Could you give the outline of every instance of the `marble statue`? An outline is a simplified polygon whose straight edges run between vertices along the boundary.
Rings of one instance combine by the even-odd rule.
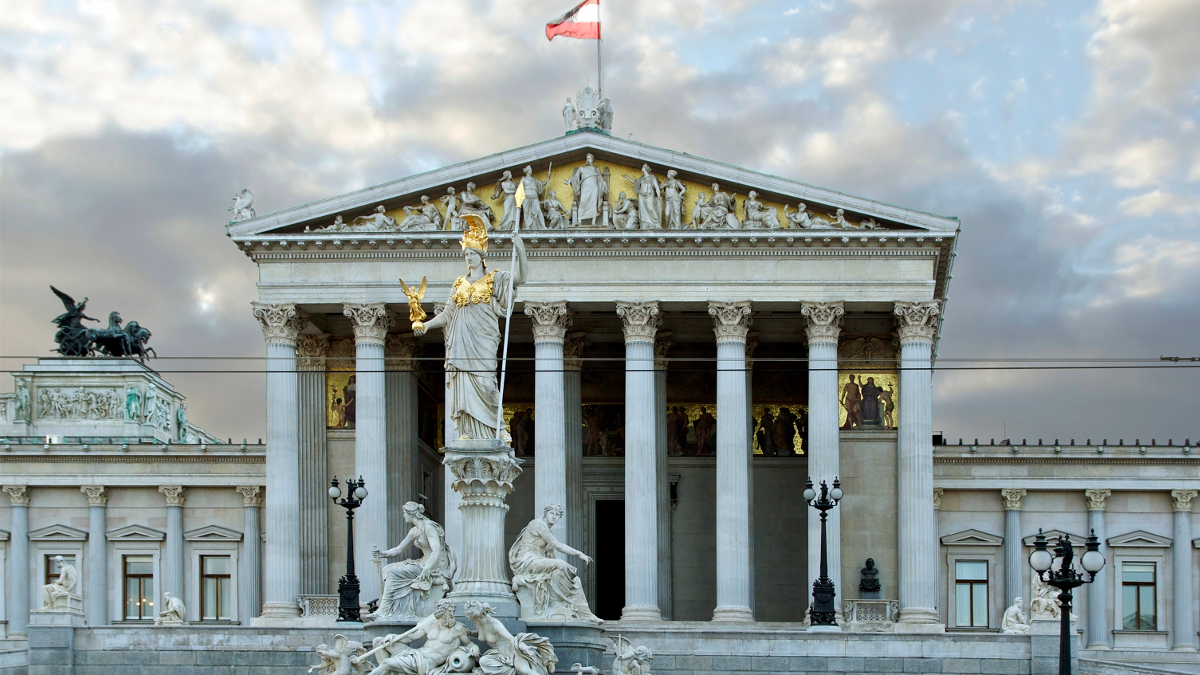
[[[177,437],[179,443],[187,443],[187,403],[181,403],[176,413],[177,423]]]
[[[705,223],[709,210],[709,205],[707,200],[707,196],[705,192],[700,192],[696,203],[693,207],[691,214],[691,223],[694,229],[702,229],[706,227]]]
[[[489,604],[470,601],[464,604],[464,611],[468,619],[475,623],[479,640],[487,644],[491,648],[477,659],[479,666],[475,672],[480,675],[547,675],[554,672],[557,659],[553,646],[548,639],[533,633],[519,633],[515,636],[508,631],[500,620],[494,616],[494,611]]]
[[[500,219],[494,226],[496,230],[508,230],[513,228],[519,216],[519,212],[516,202],[517,182],[513,180],[511,171],[505,170],[494,189],[491,199],[495,200],[502,197],[503,211]]]
[[[600,669],[594,666],[584,666],[580,663],[575,663],[570,667],[570,671],[579,675],[602,675]]]
[[[849,223],[845,220],[844,213],[844,209],[838,208],[835,213],[834,220],[830,222],[832,227],[840,229],[844,229],[850,226]]]
[[[378,205],[372,214],[364,216],[359,216],[354,219],[351,224],[350,228],[364,231],[394,231],[398,229],[398,225],[394,219],[386,215],[386,208],[382,205]]]
[[[651,675],[650,662],[653,657],[651,650],[644,646],[633,647],[628,639],[619,635],[615,638],[610,638],[615,653],[611,675]]]
[[[1030,621],[1045,620],[1061,621],[1061,603],[1058,598],[1060,591],[1041,579],[1037,573],[1031,573],[1032,598],[1030,604]],[[1077,615],[1071,614],[1069,618],[1072,622],[1077,620]]]
[[[186,609],[183,603],[179,598],[174,596],[169,592],[164,592],[162,607],[155,618],[154,625],[165,626],[177,626],[186,625]]]
[[[63,556],[59,555],[53,558],[60,570],[59,577],[56,581],[43,586],[43,598],[44,602],[42,611],[59,611],[67,609],[67,602],[68,596],[76,595],[76,591],[78,583],[78,574],[76,569],[73,565],[66,563]]]
[[[233,198],[233,206],[228,209],[233,215],[230,222],[238,222],[252,218],[256,216],[254,209],[252,208],[254,201],[254,195],[247,189],[243,188],[240,192],[236,193]]]
[[[441,214],[431,202],[428,197],[423,195],[420,199],[420,204],[416,206],[406,206],[402,208],[407,215],[398,226],[401,231],[420,231],[437,230],[442,220]]]
[[[872,218],[868,217],[860,222],[860,229],[869,230],[880,229],[880,227],[876,221]]]
[[[458,195],[460,204],[457,216],[464,216],[470,214],[474,214],[485,218],[490,227],[497,221],[494,213],[490,206],[474,193],[476,186],[473,182],[468,182],[464,191]],[[465,224],[461,229],[465,231]]]
[[[30,395],[26,383],[22,380],[17,380],[15,384],[14,397],[15,395],[15,411],[14,420],[18,422],[28,422],[30,419]]]
[[[703,217],[703,228],[715,228],[739,229],[740,224],[735,215],[736,205],[736,197],[721,191],[717,183],[712,184],[713,196],[708,200]]]
[[[683,203],[686,192],[686,186],[676,178],[677,174],[676,170],[668,170],[666,179],[662,184],[662,189],[664,201],[663,218],[663,223],[666,229],[681,230],[683,226],[682,215]]]
[[[604,131],[611,132],[614,113],[613,112],[611,101],[608,97],[604,97],[601,107],[600,119],[601,127]]]
[[[459,202],[455,188],[451,186],[447,188],[447,194],[439,200],[443,207],[445,214],[442,224],[443,229],[450,225],[452,219],[456,217],[458,213],[458,206]]]
[[[420,621],[412,628],[401,634],[391,634],[374,640],[371,651],[354,656],[350,661],[354,666],[369,666],[368,657],[377,654],[377,667],[370,671],[371,675],[385,675],[389,673],[398,673],[402,675],[437,675],[454,672],[471,672],[481,651],[471,640],[469,630],[455,618],[455,603],[450,600],[440,600],[436,605],[432,613]],[[410,645],[423,639],[424,643],[417,649]]]
[[[523,175],[519,182],[523,188],[524,200],[520,208],[521,225],[524,230],[546,230],[546,223],[541,204],[541,199],[549,182],[549,169],[547,173],[547,180],[543,181],[534,177],[531,165],[523,168]]]
[[[558,199],[556,191],[550,190],[547,198],[541,201],[544,212],[544,217],[546,224],[549,229],[564,229],[568,227],[570,223],[570,218],[569,213]]]
[[[1001,625],[1001,629],[1004,634],[1028,634],[1030,630],[1030,626],[1022,610],[1023,604],[1023,598],[1016,597],[1012,606],[1008,607],[1004,612]]]
[[[662,197],[661,184],[652,174],[649,166],[644,164],[642,168],[642,175],[636,179],[623,174],[627,181],[631,183],[638,197],[638,224],[640,229],[655,230],[661,229],[662,211]]]
[[[333,650],[323,643],[314,649],[314,653],[321,659],[321,663],[311,666],[308,671],[318,670],[318,675],[350,675],[353,671],[362,675],[366,670],[367,665],[354,662],[356,658],[365,651],[362,642],[352,641],[345,636],[340,634],[335,636]]]
[[[638,229],[639,224],[638,205],[636,199],[627,199],[625,192],[620,192],[616,203],[612,212],[614,225],[615,229]]]
[[[402,509],[405,522],[412,526],[403,541],[392,549],[381,551],[375,546],[372,550],[372,556],[376,561],[404,556],[412,545],[422,551],[419,559],[406,559],[381,567],[381,593],[378,610],[369,616],[376,619],[395,616],[410,617],[423,617],[432,614],[432,607],[451,589],[453,576],[457,569],[457,562],[453,552],[446,543],[444,528],[424,515],[424,507],[411,501],[404,504]]]
[[[444,311],[428,322],[412,322],[413,333],[418,337],[435,328],[442,328],[446,333],[446,413],[454,423],[460,439],[499,439],[496,410],[499,399],[496,374],[501,336],[499,321],[505,314],[512,294],[526,277],[527,259],[524,244],[518,233],[512,238],[519,259],[515,276],[504,270],[485,271],[488,237],[484,221],[472,217],[470,228],[464,233],[461,244],[468,272],[455,281]]]
[[[578,92],[573,103],[568,99],[563,111],[564,122],[567,127],[567,131],[586,128],[601,129],[605,131],[611,131],[613,112],[610,98],[603,97],[589,86],[587,86]]]
[[[590,220],[592,226],[598,225],[597,220],[601,215],[601,203],[607,196],[607,189],[603,182],[600,170],[594,166],[594,156],[590,152],[586,156],[584,166],[578,167],[570,178],[564,184],[570,185],[574,194],[575,226],[581,225],[586,220]]]
[[[806,203],[800,202],[796,211],[789,213],[789,206],[785,204],[784,209],[784,215],[791,228],[804,229],[814,228],[814,224],[808,211]]]
[[[756,191],[750,191],[747,199],[744,203],[745,219],[742,225],[747,228],[755,228],[776,229],[781,228],[776,209],[772,207],[767,207],[756,199],[757,195]]]
[[[509,560],[513,573],[512,588],[520,603],[524,620],[545,621],[566,621],[575,620],[599,623],[599,619],[589,609],[576,568],[558,557],[559,553],[578,557],[586,564],[592,562],[590,557],[558,540],[550,530],[563,516],[563,506],[556,504],[545,506],[543,517],[531,520],[509,550]]]
[[[567,97],[563,110],[563,119],[566,131],[571,131],[577,129],[577,120],[575,112],[575,107],[570,97]]]

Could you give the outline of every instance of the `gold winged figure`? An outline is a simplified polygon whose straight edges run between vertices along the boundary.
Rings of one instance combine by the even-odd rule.
[[[418,289],[414,290],[410,287],[401,279],[399,280],[402,287],[403,291],[409,300],[409,313],[410,321],[413,321],[413,330],[423,329],[423,320],[428,316],[421,306],[421,302],[426,292],[427,282],[427,278],[423,277]]]

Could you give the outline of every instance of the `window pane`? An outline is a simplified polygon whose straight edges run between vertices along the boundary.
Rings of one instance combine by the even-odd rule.
[[[231,583],[229,579],[219,579],[218,582],[219,591],[218,595],[220,604],[219,604],[218,618],[226,620],[231,619],[231,606],[230,591]]]
[[[1127,582],[1146,582],[1153,583],[1155,580],[1154,575],[1155,571],[1155,567],[1154,563],[1124,563],[1122,567],[1122,581]]]
[[[959,580],[976,580],[987,581],[987,561],[956,561],[956,578]]]
[[[1155,595],[1155,589],[1151,586],[1141,586],[1139,589],[1139,617],[1140,629],[1145,630],[1154,630],[1157,626],[1156,618]]]
[[[1125,630],[1137,630],[1137,587],[1126,585],[1122,587],[1122,628]]]
[[[148,575],[152,574],[152,556],[125,556],[125,574],[131,574]]]
[[[139,610],[140,604],[140,585],[137,579],[128,579],[125,588],[125,619],[137,619],[141,618]]]
[[[970,626],[971,616],[970,597],[970,584],[960,583],[956,585],[956,625],[961,626]]]
[[[202,574],[230,574],[230,557],[226,556],[202,556]]]
[[[202,583],[203,587],[202,592],[203,596],[202,611],[202,620],[212,620],[217,618],[216,613],[217,608],[216,605],[217,592],[216,585],[217,579],[211,578],[203,578]]]
[[[973,584],[973,612],[972,625],[976,627],[987,627],[988,623],[987,616],[987,585],[984,583]]]

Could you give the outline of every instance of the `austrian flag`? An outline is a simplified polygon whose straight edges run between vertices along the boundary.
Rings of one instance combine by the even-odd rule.
[[[599,0],[585,0],[566,13],[546,25],[546,35],[549,41],[559,35],[572,38],[600,40]]]

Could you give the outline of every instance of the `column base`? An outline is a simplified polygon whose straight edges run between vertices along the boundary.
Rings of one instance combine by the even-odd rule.
[[[945,633],[945,624],[937,623],[916,623],[914,622],[906,623],[902,621],[893,625],[894,632],[900,634],[941,634]]]
[[[1109,651],[1113,648],[1107,643],[1101,642],[1096,642],[1092,643],[1088,643],[1084,649],[1092,651]]]
[[[900,609],[899,623],[906,624],[940,624],[940,618],[937,610],[933,608],[917,607],[909,607]]]
[[[725,606],[715,608],[712,621],[719,622],[753,623],[755,620],[752,610],[745,606]]]
[[[260,618],[292,618],[300,616],[300,610],[299,605],[294,603],[272,602],[264,602]]]
[[[633,622],[642,621],[662,621],[661,609],[656,606],[635,606],[631,605],[623,608],[622,612],[621,621],[629,621]]]
[[[1175,652],[1179,652],[1194,653],[1198,651],[1196,645],[1178,645],[1172,647],[1170,651]]]

